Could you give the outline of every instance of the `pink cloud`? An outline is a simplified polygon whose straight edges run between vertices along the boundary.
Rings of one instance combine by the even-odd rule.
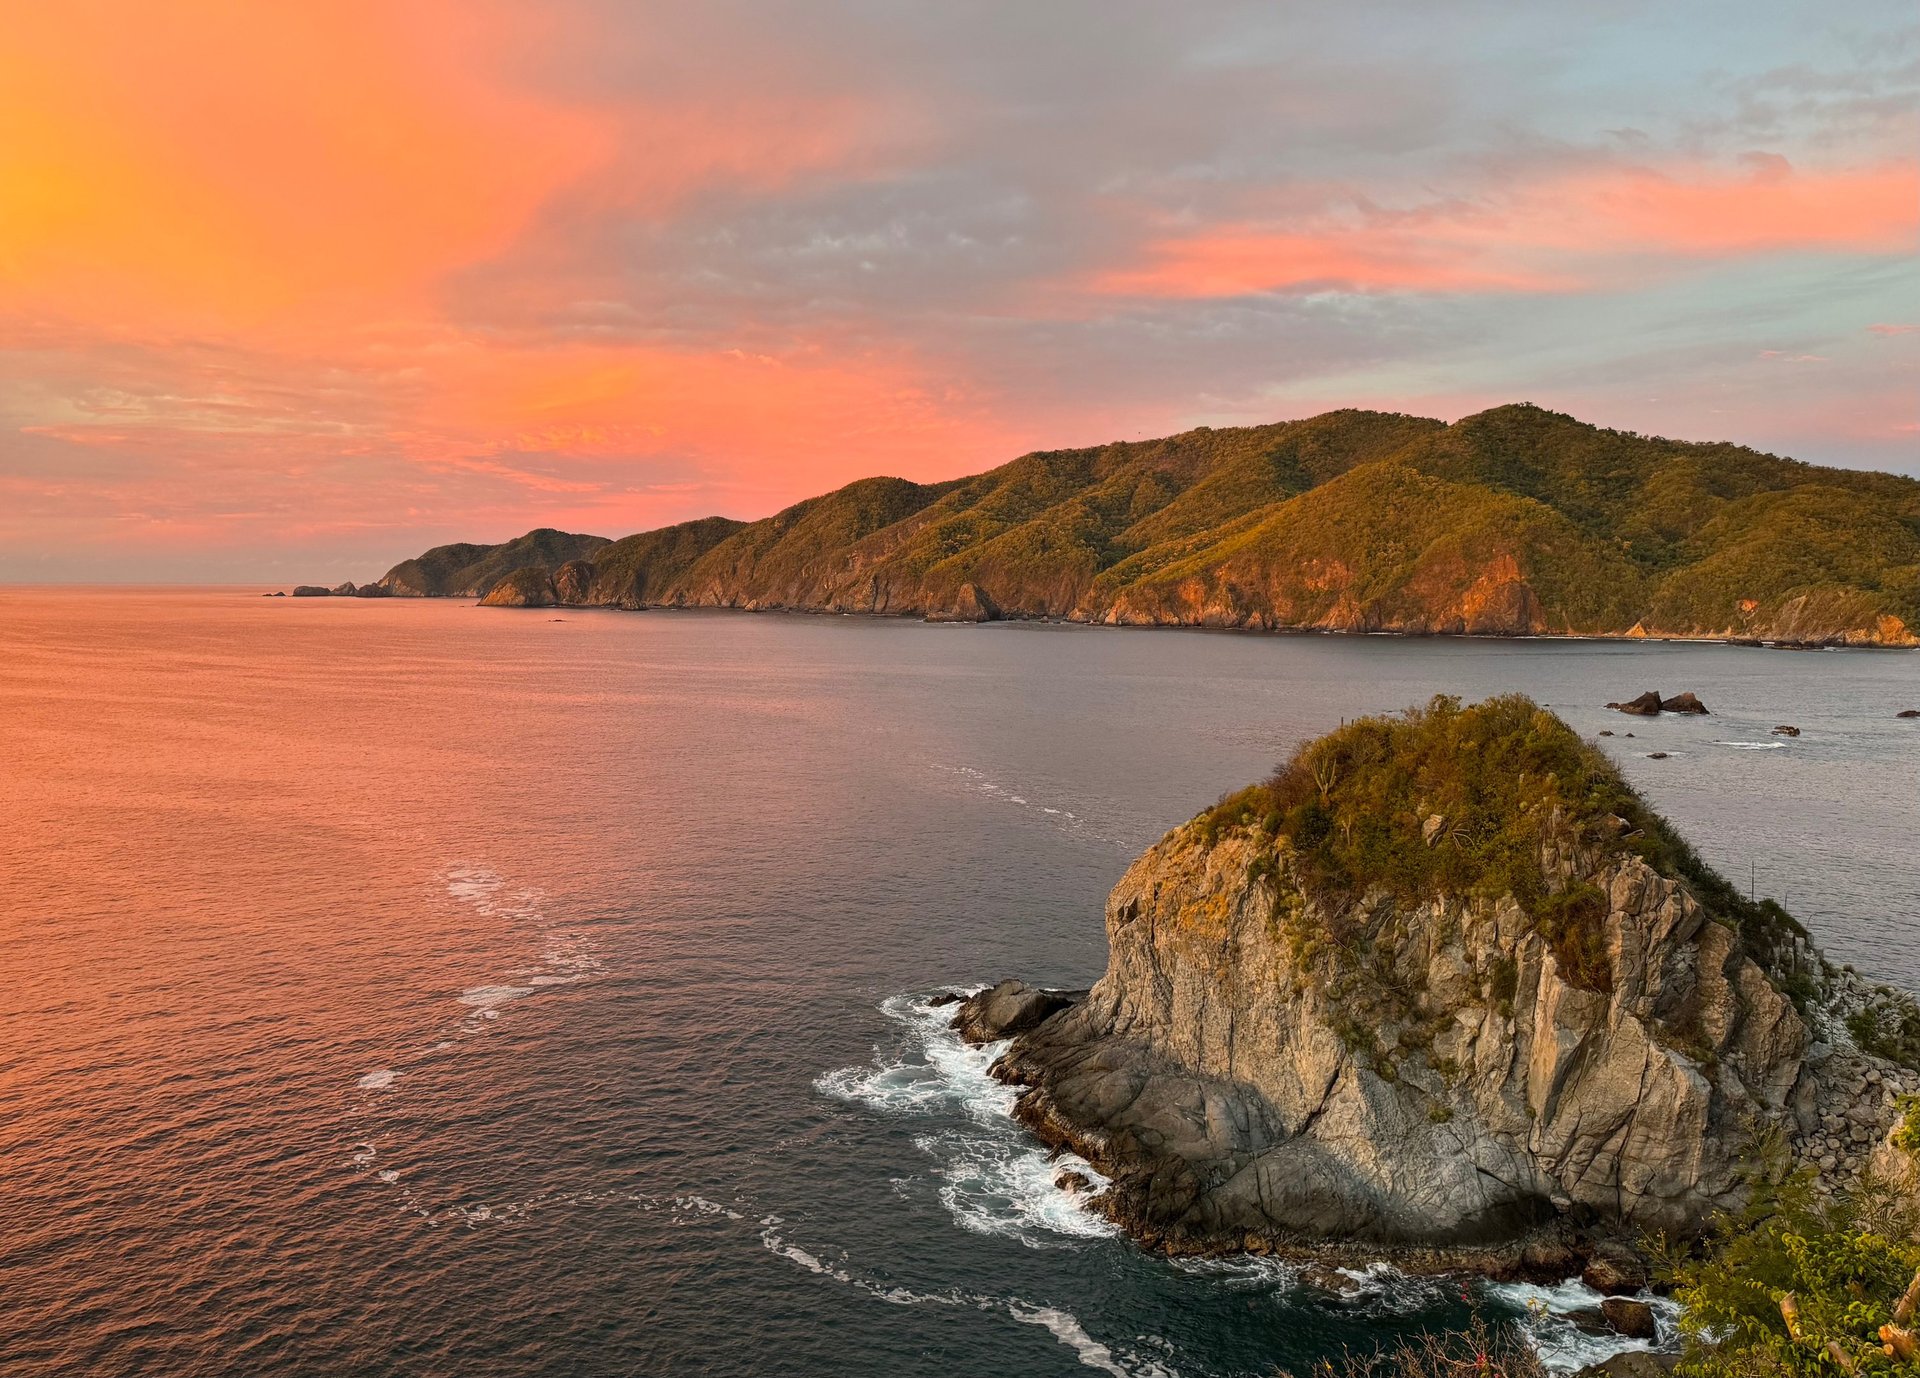
[[[1813,250],[1877,255],[1910,252],[1920,231],[1920,170],[1908,163],[1800,174],[1780,160],[1765,160],[1743,176],[1704,168],[1667,169],[1627,168],[1545,177],[1496,194],[1399,211],[1368,207],[1356,213],[1309,215],[1270,225],[1244,222],[1146,239],[1133,263],[1093,275],[1085,284],[1095,294],[1198,298],[1335,289],[1359,292],[1563,292],[1587,289],[1625,274],[1643,275],[1675,270],[1687,261]]]

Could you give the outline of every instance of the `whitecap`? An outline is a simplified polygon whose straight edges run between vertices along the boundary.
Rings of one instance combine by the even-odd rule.
[[[1077,1155],[1063,1154],[1050,1162],[1042,1149],[1025,1140],[979,1131],[950,1131],[916,1138],[915,1144],[941,1163],[935,1170],[941,1181],[937,1195],[957,1224],[976,1234],[1015,1238],[1033,1248],[1050,1247],[1062,1237],[1077,1239],[1112,1237],[1120,1232],[1113,1222],[1086,1209],[1083,1201],[1108,1187],[1108,1180]],[[1071,1170],[1090,1181],[1092,1189],[1084,1194],[1056,1185],[1056,1177]]]
[[[1517,1323],[1546,1368],[1555,1372],[1572,1372],[1628,1351],[1648,1351],[1672,1342],[1676,1336],[1679,1306],[1670,1299],[1643,1293],[1634,1299],[1645,1302],[1653,1312],[1659,1339],[1653,1342],[1614,1335],[1587,1334],[1568,1318],[1570,1312],[1599,1308],[1604,1296],[1576,1278],[1557,1284],[1487,1283],[1484,1291],[1522,1313]]]
[[[1107,1180],[1083,1159],[1069,1153],[1052,1160],[1011,1118],[1018,1091],[990,1076],[988,1070],[1007,1044],[970,1045],[951,1029],[951,1008],[933,1006],[926,997],[896,996],[882,1002],[881,1011],[906,1029],[905,1045],[894,1055],[876,1051],[873,1063],[829,1072],[814,1082],[820,1092],[888,1115],[962,1114],[973,1127],[942,1130],[917,1137],[914,1144],[935,1160],[939,1199],[959,1225],[972,1232],[1016,1238],[1035,1248],[1053,1247],[1067,1240],[1109,1237],[1120,1233],[1110,1221],[1088,1209],[1088,1199],[1107,1187]],[[1064,1172],[1076,1172],[1091,1184],[1091,1190],[1071,1191],[1055,1183]]]
[[[490,1012],[500,1005],[533,994],[534,986],[485,985],[468,989],[457,997],[460,1003],[484,1011]]]
[[[359,1088],[367,1090],[381,1090],[392,1086],[400,1074],[391,1068],[381,1068],[366,1073],[357,1080],[356,1084]]]
[[[1741,750],[1760,751],[1784,749],[1785,743],[1780,741],[1762,742],[1737,741],[1732,740],[1717,740],[1714,744]]]
[[[1072,1349],[1083,1365],[1120,1378],[1176,1378],[1172,1372],[1156,1362],[1134,1359],[1133,1365],[1124,1365],[1110,1347],[1094,1339],[1073,1314],[1055,1307],[1036,1305],[1016,1300],[1007,1303],[1007,1310],[1016,1320],[1044,1327],[1062,1343]]]

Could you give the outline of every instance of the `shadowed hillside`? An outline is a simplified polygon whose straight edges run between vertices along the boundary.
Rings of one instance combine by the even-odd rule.
[[[889,478],[864,479],[751,524],[710,517],[611,542],[541,530],[500,547],[444,546],[397,567],[380,582],[393,593],[483,596],[511,571],[591,560],[593,574],[556,583],[555,601],[625,607],[698,606],[884,613],[946,619],[1053,618],[1124,624],[1505,635],[1651,635],[1913,646],[1920,621],[1920,483],[1894,475],[1821,468],[1723,443],[1695,444],[1604,430],[1522,403],[1455,422],[1352,410],[1255,428],[1199,429],[1165,439],[1029,454],[979,476],[926,485]]]

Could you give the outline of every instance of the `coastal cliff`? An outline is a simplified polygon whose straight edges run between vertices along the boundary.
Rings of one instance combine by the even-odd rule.
[[[995,1074],[1023,1087],[1016,1114],[1048,1144],[1078,1152],[1112,1180],[1097,1204],[1143,1242],[1178,1253],[1332,1247],[1502,1273],[1558,1273],[1608,1239],[1696,1234],[1798,1158],[1837,1186],[1861,1172],[1895,1120],[1897,1093],[1920,1085],[1909,1069],[1856,1047],[1835,1048],[1821,1005],[1835,978],[1785,912],[1746,901],[1712,873],[1563,722],[1521,698],[1464,708],[1446,699],[1397,720],[1363,720],[1307,747],[1281,773],[1172,832],[1130,867],[1108,901],[1109,969],[1089,993],[1043,996],[1005,985],[964,1004],[957,1026],[978,1042],[1012,1036]]]
[[[1894,475],[1821,468],[1725,444],[1692,444],[1598,428],[1537,407],[1516,404],[1445,423],[1399,414],[1347,410],[1270,426],[1194,430],[1170,438],[1029,454],[983,474],[933,484],[866,478],[749,524],[711,516],[614,541],[541,529],[499,546],[443,546],[392,568],[378,586],[396,595],[484,597],[516,570],[585,561],[594,572],[556,601],[613,607],[713,607],[902,615],[936,620],[1061,619],[1088,623],[1421,634],[1649,636],[1887,646],[1920,645],[1920,483]]]

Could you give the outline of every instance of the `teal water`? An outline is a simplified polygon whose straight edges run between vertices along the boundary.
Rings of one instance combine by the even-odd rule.
[[[1350,1299],[1318,1294],[1272,1263],[1177,1264],[1141,1253],[1077,1211],[1006,1116],[1003,1094],[921,1003],[932,991],[1010,976],[1083,985],[1103,968],[1102,899],[1130,859],[1162,832],[1344,718],[1426,699],[1524,689],[1605,741],[1632,778],[1730,876],[1787,900],[1834,956],[1878,977],[1920,986],[1920,724],[1892,716],[1920,702],[1920,662],[1907,655],[1584,643],[1288,637],[699,613],[517,612],[427,601],[269,600],[228,591],[0,591],[0,965],[0,1370],[10,1374],[1017,1374],[1252,1375],[1485,1310],[1522,1317],[1558,1365],[1595,1353],[1551,1313],[1579,1301],[1577,1288],[1529,1293],[1369,1272]],[[1649,688],[1700,693],[1713,717],[1634,722],[1599,706]]]

